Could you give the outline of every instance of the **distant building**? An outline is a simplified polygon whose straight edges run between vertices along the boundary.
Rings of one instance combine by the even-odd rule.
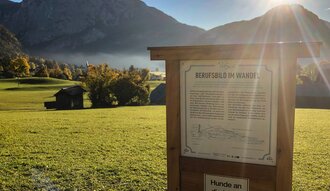
[[[166,80],[166,73],[164,72],[150,72],[150,80],[153,81],[162,81]]]
[[[159,85],[151,92],[150,97],[150,104],[153,105],[165,105],[166,103],[166,84],[164,83],[162,83]]]
[[[297,85],[296,90],[296,107],[299,108],[317,108],[330,109],[330,91],[327,86],[327,85],[320,83],[312,83],[314,84],[301,85]]]
[[[58,109],[62,110],[77,109],[82,109],[84,108],[83,103],[83,93],[87,91],[80,86],[73,86],[71,87],[63,88],[55,94],[53,95],[56,97],[56,101],[50,102],[45,102],[44,105],[47,109]]]
[[[324,61],[319,64],[319,71],[317,71],[317,74],[316,83],[323,84],[329,84],[330,82],[330,62],[329,62]],[[322,72],[322,73],[320,72],[321,70]]]

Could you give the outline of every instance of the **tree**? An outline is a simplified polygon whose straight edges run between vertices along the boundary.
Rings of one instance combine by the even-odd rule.
[[[63,79],[63,72],[59,65],[55,62],[56,63],[52,62],[49,62],[51,61],[47,62],[46,60],[45,64],[46,62],[45,66],[46,65],[48,69],[50,65],[51,66],[53,67],[53,68],[49,70],[49,76],[53,78],[56,78]],[[53,64],[55,65],[52,65]]]
[[[40,77],[49,77],[49,75],[48,70],[46,65],[42,64],[41,66],[36,69],[35,76]]]
[[[30,67],[30,72],[35,72],[36,68],[36,64],[33,62],[31,62],[29,63]]]
[[[81,76],[83,76],[83,72],[81,68],[76,68],[73,73],[73,79],[76,80],[81,80]]]
[[[89,91],[89,95],[88,95],[92,103],[92,107],[96,108],[99,107],[110,107],[116,105],[117,100],[116,99],[112,93],[110,87],[114,81],[118,76],[118,73],[110,68],[105,64],[103,64],[96,66],[90,64],[88,67],[88,71],[85,80],[84,78],[84,82],[86,86]]]
[[[111,88],[114,94],[117,99],[118,103],[119,106],[130,105],[145,105],[149,103],[149,94],[150,90],[149,86],[143,86],[135,84],[128,76],[126,76],[116,80],[116,81]]]
[[[63,74],[66,78],[68,80],[72,80],[72,74],[70,69],[66,66],[65,66],[63,70]]]
[[[114,94],[117,99],[120,106],[127,105],[145,105],[149,103],[149,97],[150,89],[149,85],[146,85],[146,82],[149,78],[149,70],[147,69],[142,69],[134,68],[134,66],[130,66],[129,70],[128,71],[124,71],[120,77],[116,80],[112,87],[113,94]]]
[[[127,76],[125,76],[115,81],[111,89],[114,93],[115,97],[117,98],[118,104],[118,105],[123,106],[129,104],[131,100],[137,93],[137,85]]]
[[[88,71],[84,81],[89,91],[89,97],[92,103],[92,107],[109,107],[117,105],[121,106],[128,105],[144,105],[149,103],[149,97],[150,89],[149,85],[146,85],[146,81],[148,80],[149,70],[145,69],[138,69],[133,66],[130,67],[129,70],[120,71],[109,68],[106,64],[103,64],[98,66],[90,65],[88,67]]]
[[[45,61],[46,62],[44,58],[36,57],[30,57],[29,60],[31,64],[31,62],[34,63],[36,66],[36,68],[42,65],[45,65]]]
[[[150,80],[150,70],[145,68],[143,69],[141,69],[140,74],[142,79],[144,83],[149,80]]]
[[[14,77],[14,73],[10,70],[11,62],[11,57],[7,56],[3,57],[0,57],[0,66],[3,68],[2,75],[7,78],[11,78]]]
[[[30,66],[28,62],[28,58],[23,56],[19,56],[12,60],[11,61],[10,66],[10,70],[14,73],[15,77],[17,77],[18,80],[17,81],[19,87],[19,78],[25,76],[29,76],[30,73],[29,68],[30,70]]]
[[[11,61],[10,70],[14,72],[15,76],[18,77],[29,76],[30,72],[29,73],[30,66],[28,62],[28,58],[27,57],[19,56],[12,60]]]
[[[315,64],[310,64],[306,66],[302,69],[301,74],[302,76],[306,76],[307,77],[313,82],[315,82],[317,77],[318,72],[317,65]]]

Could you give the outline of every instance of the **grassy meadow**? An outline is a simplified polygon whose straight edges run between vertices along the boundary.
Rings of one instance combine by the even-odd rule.
[[[53,96],[60,88],[75,85],[81,83],[79,82],[47,78],[28,78],[26,79],[20,79],[20,83],[18,84],[16,79],[0,79],[0,111],[17,110],[44,110],[43,103],[45,101],[51,101],[56,99]]]
[[[0,190],[98,190],[137,191],[148,190],[157,191],[166,190],[166,167],[165,106],[124,107],[107,109],[90,109],[67,111],[44,110],[42,102],[53,100],[52,96],[59,88],[78,83],[51,79],[34,79],[25,81],[18,88],[16,80],[0,80]],[[330,110],[296,109],[296,115],[293,183],[294,191],[330,191]],[[150,85],[153,89],[158,84],[154,83]],[[86,100],[85,105],[90,103]]]

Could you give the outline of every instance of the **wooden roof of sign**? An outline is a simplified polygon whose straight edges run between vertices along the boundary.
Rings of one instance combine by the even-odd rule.
[[[289,57],[287,56],[301,58],[320,57],[320,48],[322,44],[321,42],[293,42],[284,43],[280,42],[278,43],[252,44],[216,45],[183,46],[161,47],[149,47],[148,49],[151,53],[151,60],[206,60],[215,59],[251,59],[266,58],[273,59],[271,58]]]

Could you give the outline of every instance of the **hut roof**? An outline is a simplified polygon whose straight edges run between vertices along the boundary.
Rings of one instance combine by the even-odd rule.
[[[67,94],[71,96],[74,96],[82,94],[87,91],[81,87],[82,86],[77,85],[75,86],[74,86],[63,88],[55,94],[53,95],[56,96],[60,94]]]

